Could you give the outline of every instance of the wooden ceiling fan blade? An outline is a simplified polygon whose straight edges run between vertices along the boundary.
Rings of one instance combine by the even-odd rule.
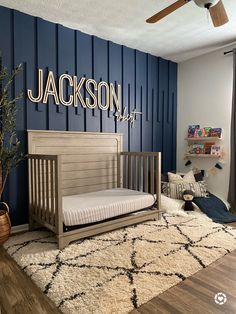
[[[172,13],[173,12],[186,4],[192,0],[179,0],[154,15],[146,20],[147,23],[154,23],[160,20],[166,16]]]
[[[224,6],[222,0],[220,0],[217,4],[209,8],[209,10],[214,26],[217,27],[221,26],[227,23],[229,20]]]

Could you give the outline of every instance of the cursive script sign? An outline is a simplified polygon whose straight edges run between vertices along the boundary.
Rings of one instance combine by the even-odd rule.
[[[117,121],[121,121],[122,122],[126,121],[130,121],[131,125],[131,127],[133,127],[136,119],[137,114],[143,114],[140,112],[138,112],[134,110],[129,113],[127,113],[127,107],[125,107],[123,113],[122,113],[119,111],[118,111],[113,115],[115,116]]]

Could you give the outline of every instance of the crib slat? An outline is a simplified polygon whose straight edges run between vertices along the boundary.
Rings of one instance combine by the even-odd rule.
[[[143,193],[143,156],[140,156],[139,161],[140,165],[139,170],[139,191],[142,191]]]
[[[41,161],[43,160],[39,159],[38,160],[38,168],[37,166],[38,175],[37,180],[38,178],[38,217],[41,218],[41,212],[42,214],[41,208],[42,204],[41,199],[42,201],[41,190]]]
[[[145,156],[145,160],[144,171],[145,184],[145,188],[144,191],[148,193],[149,191],[148,192],[149,187],[148,180],[148,173],[149,157],[147,156]]]
[[[45,160],[42,159],[42,220],[45,220],[45,196],[46,198],[45,193]]]
[[[154,194],[154,158],[152,155],[150,158],[150,193],[153,194]]]
[[[34,159],[34,178],[35,194],[35,209],[34,213],[37,217],[38,213],[38,189],[37,174],[37,166],[38,160],[36,159]]]
[[[134,189],[137,190],[138,190],[138,156],[133,157],[135,158],[134,165]]]
[[[51,223],[54,227],[54,211],[55,213],[54,200],[55,196],[54,191],[54,182],[53,178],[54,170],[54,162],[52,159],[50,162],[50,168],[51,172],[50,170],[51,191],[50,190],[51,194],[51,203],[50,220],[50,225]]]
[[[32,179],[33,191],[33,201],[34,203],[32,204],[36,204],[37,202],[37,197],[36,193],[37,195],[36,184],[36,179],[35,174],[36,160],[34,159],[32,159],[32,177],[31,181]],[[34,208],[33,213],[34,215],[35,213],[35,207],[32,208]]]
[[[29,192],[29,203],[30,207],[32,203],[32,187],[31,178],[32,174],[31,176],[32,170],[31,161],[29,158],[28,163],[28,176]],[[1,179],[1,172],[0,174],[0,181]],[[1,186],[1,181],[0,184]]]
[[[127,160],[128,156],[127,155],[123,155],[123,188],[127,188]]]
[[[129,179],[128,176],[128,158],[130,157],[126,156],[126,166],[125,170],[126,182],[125,188],[128,188]]]
[[[57,231],[59,235],[63,233],[63,222],[62,203],[61,182],[61,156],[57,156],[55,167],[55,204],[56,208],[55,213],[55,226]]]
[[[50,195],[51,196],[49,192],[50,191],[49,178],[49,162],[51,161],[47,160],[46,161],[46,214],[45,212],[46,216],[46,221],[49,225],[50,221],[49,217],[50,217],[49,213],[50,201],[49,203],[50,199]]]
[[[30,185],[30,209],[31,211],[34,207],[31,205],[35,203],[34,190],[35,192],[34,180],[34,176],[33,178],[34,172],[34,167],[33,169],[34,159],[29,159],[30,169],[29,173],[30,177],[30,181],[29,179]],[[34,214],[34,210],[32,213]]]
[[[129,186],[128,184],[129,189],[132,189],[133,183],[133,179],[132,174],[133,176],[132,169],[132,157],[134,156],[128,156],[128,163],[129,179]]]
[[[156,175],[155,178],[156,176],[156,196],[157,208],[160,209],[161,201],[161,184],[160,186],[161,178],[161,154],[160,152],[156,158],[156,167],[155,171]]]
[[[121,165],[122,163],[121,156],[119,153],[117,160],[117,188],[120,188],[121,186],[121,168],[122,170]],[[115,169],[115,164],[114,167]]]

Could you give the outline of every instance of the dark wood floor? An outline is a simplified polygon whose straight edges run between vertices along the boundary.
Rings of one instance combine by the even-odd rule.
[[[130,312],[133,314],[156,314],[160,313],[177,314],[181,313],[188,314],[199,314],[197,313],[206,314],[236,314],[236,251],[233,252],[215,262],[206,268],[200,271],[179,284],[169,289],[142,306],[137,310]],[[223,305],[217,305],[214,300],[214,295],[219,292],[224,292],[227,296],[227,302]]]
[[[55,314],[62,313],[55,306],[41,291],[33,282],[19,267],[13,259],[8,255],[4,249],[0,245],[0,314]]]
[[[196,314],[200,313],[203,314],[236,314],[236,250],[235,250],[184,281],[161,294],[142,306],[137,310],[130,312],[133,314],[151,314],[164,313],[177,314],[181,313]],[[22,314],[52,314],[61,313],[54,305],[19,267],[15,262],[5,251],[1,246],[0,248],[0,314],[9,314],[13,313]],[[214,295],[219,292],[223,292],[227,295],[228,301],[223,305],[217,305],[214,301]]]

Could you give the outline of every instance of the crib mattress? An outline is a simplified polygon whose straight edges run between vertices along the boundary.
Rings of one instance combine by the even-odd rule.
[[[144,208],[148,208],[154,204],[155,200],[153,195],[146,193],[132,190],[119,188],[115,188],[117,189],[112,189],[75,195],[68,196],[64,196],[62,201],[64,224],[67,226],[72,226],[92,223],[108,219],[114,217],[134,212]]]

